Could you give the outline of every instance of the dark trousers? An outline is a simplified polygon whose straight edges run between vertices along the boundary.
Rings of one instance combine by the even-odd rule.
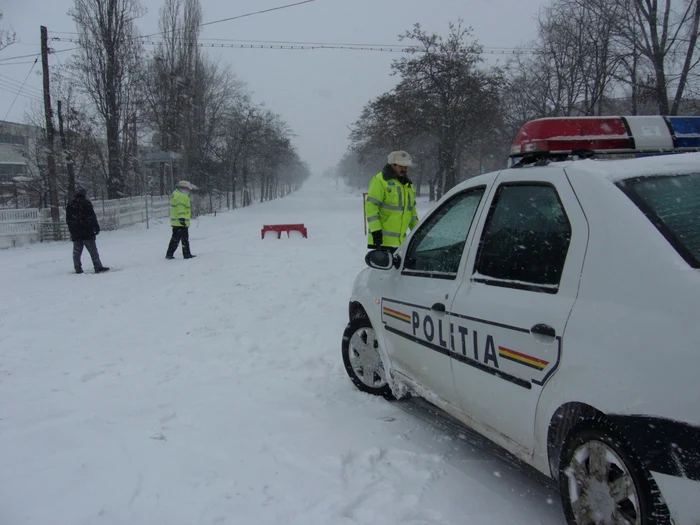
[[[182,242],[182,251],[183,257],[187,258],[191,257],[188,228],[180,226],[172,227],[172,236],[165,256],[172,257],[177,249],[180,242]]]
[[[98,251],[95,240],[83,240],[73,241],[73,257],[74,267],[76,271],[82,270],[81,255],[82,257],[83,247],[87,248],[92,260],[93,265],[95,270],[102,268],[102,264],[100,260]]]

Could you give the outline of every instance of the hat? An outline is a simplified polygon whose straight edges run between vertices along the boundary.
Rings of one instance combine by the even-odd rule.
[[[412,158],[407,152],[403,151],[393,151],[388,156],[388,163],[393,165],[394,164],[401,166],[410,167],[412,164]]]
[[[188,181],[184,180],[182,180],[177,183],[177,187],[182,188],[188,189],[190,190],[194,189],[192,184]]]
[[[86,196],[87,194],[87,190],[83,187],[77,187],[75,191],[76,196],[77,195]]]

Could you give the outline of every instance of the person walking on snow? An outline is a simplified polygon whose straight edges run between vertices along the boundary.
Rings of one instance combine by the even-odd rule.
[[[96,236],[100,231],[100,227],[92,204],[87,198],[87,192],[85,188],[79,187],[76,191],[74,198],[67,204],[66,211],[66,220],[73,243],[73,260],[75,272],[78,274],[84,273],[82,267],[81,258],[84,246],[87,249],[91,257],[95,273],[100,273],[108,271],[109,267],[102,266],[96,244]]]
[[[404,151],[393,151],[388,156],[388,162],[381,171],[371,179],[365,203],[365,212],[368,228],[368,248],[383,248],[395,251],[403,241],[409,228],[412,230],[418,223],[418,217],[416,208],[415,191],[412,182],[407,176],[407,172],[412,163],[411,155]]]
[[[189,181],[181,180],[178,184],[171,197],[171,216],[172,236],[166,254],[166,259],[172,260],[180,242],[182,242],[182,252],[184,260],[196,257],[196,255],[192,255],[190,249],[188,229],[190,225],[191,213],[190,191],[195,188]]]

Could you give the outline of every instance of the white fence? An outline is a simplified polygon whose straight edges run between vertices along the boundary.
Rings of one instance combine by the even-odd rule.
[[[148,219],[162,219],[170,216],[170,209],[169,196],[152,196],[148,197],[136,197],[104,201],[92,201],[101,229],[113,230],[139,223],[144,222]],[[25,244],[55,239],[54,226],[52,222],[50,209],[0,209],[0,249],[21,246]],[[65,240],[70,239],[65,221],[65,209],[60,208],[60,238]]]
[[[35,242],[39,240],[40,236],[40,223],[41,221],[39,209],[20,209],[16,210],[0,210],[0,249],[15,246],[20,246],[26,242]]]

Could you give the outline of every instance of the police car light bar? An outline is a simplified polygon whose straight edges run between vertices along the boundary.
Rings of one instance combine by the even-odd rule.
[[[584,150],[596,153],[617,154],[625,153],[636,154],[654,154],[700,150],[700,116],[605,116],[603,117],[565,117],[537,119],[526,123],[520,130],[510,150],[510,157],[558,155],[572,155],[578,150]]]

